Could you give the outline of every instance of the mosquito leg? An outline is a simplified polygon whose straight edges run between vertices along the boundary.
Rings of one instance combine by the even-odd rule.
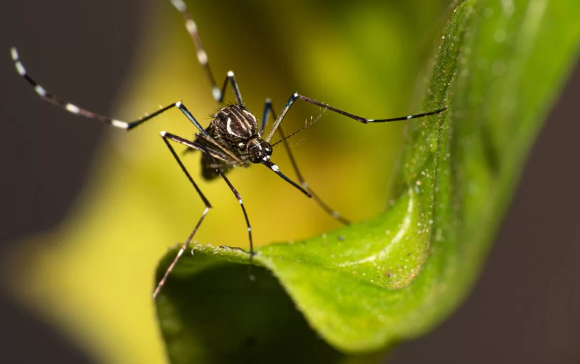
[[[283,143],[288,155],[294,170],[301,185],[305,189],[311,194],[313,198],[320,207],[332,217],[345,225],[349,225],[351,221],[341,216],[341,214],[331,208],[325,203],[318,196],[310,187],[302,175],[299,169],[296,161],[291,151],[290,146],[282,129],[281,126],[277,128],[282,138]],[[276,115],[270,99],[266,99],[261,126],[261,132],[263,132],[270,112],[275,119]]]
[[[212,150],[214,147],[216,151],[220,151],[221,153],[229,158],[229,164],[232,165],[238,165],[243,164],[243,161],[241,160],[237,157],[229,150],[215,141],[214,139],[210,138],[203,134],[196,133],[195,136],[204,140],[213,145]]]
[[[33,86],[35,91],[41,98],[74,114],[97,120],[121,129],[130,130],[137,126],[174,107],[178,108],[205,136],[210,137],[195,118],[181,102],[172,103],[146,116],[140,118],[134,121],[128,122],[118,120],[97,114],[65,101],[50,93],[33,79],[27,72],[19,58],[18,51],[12,47],[11,52],[17,72]]]
[[[226,78],[224,81],[220,96],[220,97],[215,100],[222,104],[224,100],[224,96],[228,81],[232,84],[233,90],[238,104],[244,107],[246,106],[243,102],[239,88],[235,79],[235,77],[233,71],[228,71]]]
[[[265,99],[265,105],[264,109],[260,123],[259,132],[261,138],[263,134],[266,126],[269,113],[272,113],[273,117],[276,118],[276,116],[272,108],[272,103],[270,98]]]
[[[188,247],[195,234],[212,206],[193,179],[173,148],[168,140],[172,140],[171,135],[166,135],[166,133],[162,131],[161,135],[166,145],[184,173],[198,194],[205,205],[205,208],[200,218],[191,233],[182,245],[173,261],[166,271],[163,277],[159,282],[153,294],[155,300],[164,285],[169,275],[174,268],[182,254]]]
[[[254,254],[252,232],[251,227],[247,213],[241,196],[220,168],[216,168],[216,171],[227,184],[238,201],[242,210],[246,222],[250,246],[250,256],[251,258]],[[168,140],[190,147],[192,146],[192,142],[185,139],[172,134],[166,132],[162,132],[161,135],[168,145]],[[208,155],[213,158],[215,158],[210,151],[205,147],[201,145],[195,145],[195,147]],[[173,154],[184,171],[187,175],[190,180],[194,185],[197,188],[195,184],[189,175],[186,171],[185,168],[173,150],[173,148],[171,148]],[[214,161],[214,164],[217,165],[218,163]],[[201,194],[201,191],[198,192]]]
[[[174,268],[183,253],[188,247],[195,234],[203,221],[208,212],[210,207],[206,206],[202,215],[195,226],[192,232],[187,239],[183,244],[171,264],[166,271],[163,277],[159,282],[153,294],[153,299],[156,299],[160,291],[164,285],[170,273]]]
[[[447,110],[447,107],[442,108],[437,110],[425,113],[385,119],[369,119],[349,113],[326,104],[296,93],[294,93],[289,99],[282,111],[275,120],[274,124],[265,141],[270,142],[271,139],[289,110],[296,100],[300,99],[307,102],[337,113],[365,124],[370,123],[377,123],[390,122],[418,118],[437,114]]]
[[[187,9],[187,5],[181,0],[171,0],[171,2],[174,6],[181,14],[185,22],[185,26],[193,42],[197,52],[197,57],[200,64],[204,69],[207,77],[212,87],[213,98],[220,103],[224,101],[224,96],[228,81],[232,84],[233,90],[238,104],[244,106],[239,88],[232,71],[228,72],[221,89],[218,87],[210,67],[208,56],[204,48],[195,22]]]
[[[242,197],[222,171],[219,167],[217,170],[220,175],[228,185],[233,193],[237,199],[239,203],[243,213],[247,227],[248,234],[250,246],[250,259],[252,259],[254,255],[252,232],[250,223],[245,207],[243,203]]]

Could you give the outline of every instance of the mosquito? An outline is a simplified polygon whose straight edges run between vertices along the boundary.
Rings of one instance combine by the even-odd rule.
[[[233,72],[227,72],[223,85],[219,88],[211,71],[207,54],[203,47],[196,24],[182,0],[170,0],[172,4],[182,16],[187,30],[196,49],[198,62],[203,68],[211,86],[214,99],[222,106],[214,115],[208,127],[204,129],[198,121],[181,101],[170,104],[148,115],[129,122],[114,119],[94,113],[61,99],[50,93],[30,76],[21,62],[16,47],[10,50],[17,72],[30,83],[41,98],[66,110],[71,113],[99,121],[120,129],[131,130],[145,122],[173,108],[179,109],[198,131],[192,140],[164,131],[160,133],[162,140],[206,207],[190,234],[180,248],[177,254],[154,290],[153,298],[156,299],[182,254],[186,251],[212,206],[190,174],[172,145],[176,143],[201,152],[202,172],[203,179],[208,180],[219,178],[223,179],[239,202],[247,228],[249,243],[249,260],[255,255],[250,221],[241,196],[225,174],[235,167],[247,167],[252,164],[262,164],[308,197],[313,199],[325,212],[342,224],[349,225],[350,221],[326,204],[310,187],[301,173],[291,151],[287,139],[313,123],[308,123],[296,132],[286,136],[281,127],[281,123],[297,100],[301,100],[339,114],[364,124],[392,122],[417,118],[438,114],[446,110],[446,107],[425,113],[385,119],[370,119],[358,116],[297,93],[292,94],[279,114],[275,112],[270,99],[266,99],[260,122],[246,107]],[[271,159],[274,145],[281,142],[284,146],[298,181],[298,183],[287,177]],[[224,98],[228,82],[231,86],[236,102],[228,105],[224,105]],[[268,133],[264,134],[269,116],[275,121]],[[278,143],[272,144],[271,140],[277,131],[282,139]]]

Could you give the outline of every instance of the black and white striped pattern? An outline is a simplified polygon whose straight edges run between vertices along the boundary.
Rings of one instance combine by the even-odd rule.
[[[97,114],[68,102],[64,101],[56,96],[49,93],[30,76],[27,72],[19,58],[17,49],[13,47],[11,50],[11,54],[14,61],[17,72],[22,76],[33,86],[36,93],[44,99],[66,110],[71,113],[89,118],[94,119],[121,129],[130,130],[139,125],[172,108],[176,107],[193,123],[196,128],[209,137],[207,133],[199,123],[181,102],[172,103],[152,113],[131,122],[122,121]]]
[[[350,221],[342,216],[340,213],[333,209],[320,198],[310,187],[302,175],[292,152],[291,151],[290,146],[287,140],[288,138],[279,125],[278,130],[282,139],[279,142],[283,143],[290,160],[292,166],[301,186],[307,191],[321,208],[332,217],[345,225],[349,225]],[[270,99],[266,99],[262,122],[264,127],[270,114],[276,119],[276,114],[274,110]],[[277,169],[278,167],[274,165]]]
[[[212,123],[217,133],[225,138],[233,145],[242,150],[246,148],[246,142],[257,135],[257,121],[253,114],[239,104],[221,108],[216,114]]]
[[[267,100],[259,128],[256,118],[246,108],[233,72],[228,71],[221,90],[217,85],[210,68],[208,55],[203,47],[196,24],[189,13],[183,0],[169,0],[183,17],[186,28],[196,48],[198,61],[203,68],[210,83],[214,99],[222,105],[228,82],[232,87],[237,103],[220,109],[208,128],[204,129],[184,105],[180,102],[170,104],[146,116],[130,122],[114,119],[97,114],[65,101],[51,94],[31,77],[20,60],[18,52],[15,47],[10,50],[17,72],[30,83],[40,97],[74,114],[97,120],[117,128],[129,130],[174,107],[180,110],[199,132],[194,142],[166,132],[161,133],[162,138],[176,161],[206,207],[191,233],[183,244],[154,291],[153,298],[157,297],[171,272],[184,252],[188,247],[212,206],[193,179],[172,146],[172,142],[203,152],[202,162],[207,171],[215,172],[214,176],[220,176],[226,183],[240,204],[247,227],[250,249],[250,261],[254,255],[252,230],[248,216],[241,196],[225,175],[230,168],[242,165],[246,166],[250,163],[261,163],[307,196],[312,198],[333,218],[344,224],[349,224],[348,220],[332,209],[319,198],[306,183],[290,150],[287,139],[312,124],[307,125],[286,137],[280,126],[295,101],[299,99],[337,113],[365,124],[389,122],[423,117],[438,114],[446,110],[446,107],[426,113],[386,119],[369,119],[355,115],[299,94],[295,93],[291,96],[278,116],[273,111],[271,101]],[[269,143],[276,131],[280,133],[294,170],[301,184],[296,183],[284,175],[276,164],[271,161],[272,147]],[[276,118],[267,138],[263,139],[266,124],[269,112]]]
[[[209,64],[209,58],[203,46],[198,30],[197,25],[191,16],[187,9],[187,5],[181,0],[170,0],[173,5],[182,15],[185,22],[185,26],[193,42],[197,52],[197,59],[204,69],[207,77],[211,85],[213,97],[217,102],[222,103],[224,99],[225,92],[228,81],[229,80],[232,85],[236,99],[238,104],[244,106],[239,89],[232,70],[228,72],[221,90],[217,85]]]
[[[172,141],[182,145],[200,150],[213,159],[212,153],[202,145],[196,144],[188,140],[172,134],[162,131],[161,136],[171,153],[190,182],[195,189],[205,205],[204,211],[194,228],[192,232],[181,247],[173,261],[158,284],[153,294],[155,300],[164,285],[169,275],[177,263],[182,254],[189,246],[196,232],[200,226],[211,207],[212,207],[209,201],[204,195],[189,173],[172,146],[169,141]],[[254,256],[252,231],[249,219],[241,196],[219,167],[215,167],[217,172],[220,176],[227,184],[240,204],[246,222],[250,246],[250,259]],[[217,166],[217,161],[213,161]]]
[[[13,46],[11,53],[17,72],[29,82],[33,86],[36,93],[42,98],[58,106],[59,106],[72,113],[86,117],[95,119],[121,129],[129,129],[130,124],[119,120],[113,119],[94,113],[62,100],[59,98],[51,94],[31,77],[26,70],[19,58],[18,50]]]
[[[186,28],[191,37],[196,49],[198,62],[202,65],[205,71],[206,75],[212,86],[212,92],[216,101],[220,102],[223,98],[223,92],[217,86],[209,65],[209,60],[200,38],[196,24],[187,9],[187,5],[181,0],[171,0],[171,2],[176,9],[181,13],[184,19]]]
[[[446,107],[430,112],[400,117],[380,119],[370,119],[355,115],[310,98],[296,93],[294,93],[289,99],[280,114],[276,119],[273,126],[265,140],[269,142],[272,138],[280,124],[295,101],[299,99],[345,116],[355,120],[364,124],[373,123],[381,123],[398,121],[424,117],[441,113],[448,109]]]

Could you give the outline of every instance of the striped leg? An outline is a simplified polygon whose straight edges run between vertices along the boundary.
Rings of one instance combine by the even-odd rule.
[[[174,107],[178,108],[203,134],[209,137],[207,133],[184,105],[180,102],[173,103],[158,110],[153,113],[130,122],[121,121],[97,114],[67,102],[50,93],[33,79],[28,73],[20,60],[16,48],[12,48],[11,52],[17,72],[31,84],[38,95],[45,100],[66,110],[74,114],[97,120],[121,129],[130,130],[144,122]]]
[[[181,247],[173,261],[166,271],[163,277],[159,282],[153,294],[155,300],[164,285],[169,275],[186,249],[187,249],[196,232],[205,218],[210,208],[212,207],[209,201],[204,195],[201,190],[195,182],[169,142],[169,140],[172,140],[171,135],[162,132],[161,135],[166,145],[184,173],[200,197],[205,205],[205,208],[200,218],[191,233]],[[189,147],[193,147],[191,141],[186,144]]]
[[[212,151],[203,145],[194,143],[188,140],[166,132],[161,132],[161,136],[170,149],[172,154],[188,178],[195,188],[206,205],[206,208],[210,208],[209,202],[205,198],[193,180],[170,144],[169,141],[172,141],[188,147],[197,149],[213,158],[216,158]],[[246,222],[250,246],[250,258],[254,256],[252,231],[248,216],[241,196],[220,168],[216,167],[216,171],[227,184],[239,202],[241,208]],[[190,239],[184,243],[184,246],[182,249],[186,249]],[[202,220],[200,220],[194,231],[190,237],[192,237]],[[215,166],[219,165],[218,161],[214,161]],[[175,260],[176,261],[182,253],[179,253]],[[166,276],[169,274],[170,270],[167,271]],[[173,264],[170,268],[172,269]]]
[[[345,225],[349,225],[351,221],[341,216],[341,214],[331,208],[319,198],[310,187],[303,177],[298,167],[290,148],[289,144],[285,135],[283,132],[281,127],[278,127],[278,131],[281,135],[282,141],[286,150],[294,170],[301,185],[306,191],[308,191],[313,198],[320,207],[332,217]],[[270,99],[266,99],[265,106],[261,123],[261,131],[262,134],[270,112],[275,119],[276,115]]]
[[[171,0],[171,2],[184,18],[186,28],[193,42],[197,52],[197,57],[200,64],[204,69],[207,77],[212,87],[212,92],[215,100],[221,103],[224,101],[224,96],[228,81],[232,84],[233,90],[238,104],[244,106],[239,88],[235,79],[233,71],[228,72],[221,89],[217,85],[210,68],[209,63],[208,56],[203,46],[196,24],[187,9],[187,5],[181,0]]]
[[[289,99],[282,111],[275,120],[274,124],[265,141],[270,142],[271,139],[289,110],[296,100],[300,99],[307,102],[337,113],[365,124],[370,123],[380,123],[397,121],[418,118],[438,114],[448,109],[446,107],[430,112],[400,117],[383,119],[369,119],[355,115],[307,97],[294,92],[294,94]]]

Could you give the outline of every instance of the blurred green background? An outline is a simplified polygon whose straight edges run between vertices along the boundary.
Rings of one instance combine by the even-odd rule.
[[[186,137],[193,136],[193,127],[177,112],[170,112],[126,135],[121,131],[107,129],[88,172],[87,182],[66,219],[50,233],[21,241],[15,254],[4,254],[5,284],[21,302],[57,326],[64,336],[97,362],[156,363],[164,360],[150,299],[154,266],[169,246],[186,238],[202,210],[202,205],[159,138],[160,129]],[[290,5],[271,2],[187,2],[197,23],[216,78],[220,84],[227,70],[234,70],[247,106],[260,117],[265,97],[271,97],[278,111],[294,91],[369,118],[405,115],[419,106],[427,59],[432,55],[438,33],[445,24],[448,1],[368,1],[364,2],[296,1]],[[59,24],[50,17],[24,16],[24,9],[19,9],[23,39],[16,42],[27,70],[52,92],[86,108],[126,121],[180,99],[205,124],[217,107],[180,17],[167,1],[146,1],[133,8],[115,3],[64,6],[63,19],[76,19],[77,24]],[[354,221],[382,212],[388,202],[391,171],[397,154],[403,124],[365,126],[327,112],[315,126],[293,137],[291,144],[306,180],[329,204]],[[229,177],[245,199],[257,244],[309,237],[339,226],[314,204],[270,172],[258,166],[247,170],[234,170]],[[25,108],[1,120],[4,128],[9,120],[41,140],[53,140],[47,145],[20,145],[34,154],[77,154],[70,140],[84,141],[86,131],[97,133],[98,123],[78,118],[39,100],[14,72],[8,57],[9,41],[5,59],[14,90],[4,96],[24,100],[29,107],[42,112],[45,132],[24,126],[35,117]],[[196,237],[197,242],[248,247],[245,225],[236,200],[222,181],[202,183],[202,188],[214,206]],[[70,164],[58,159],[48,162],[46,172],[34,177],[37,185],[50,178],[60,185],[68,176]],[[291,131],[320,110],[307,104],[292,109],[284,130]],[[116,92],[113,108],[89,96],[101,78],[108,81],[108,93]],[[283,150],[278,147],[272,158],[289,175],[293,175]],[[31,219],[30,215],[51,215],[53,209],[36,207],[33,202],[21,219]],[[199,155],[190,155],[187,164],[194,178],[199,176]],[[76,29],[87,29],[100,43],[97,48]],[[111,65],[123,61],[127,67],[111,77]],[[67,130],[73,133],[59,143],[52,137]],[[62,196],[49,190],[33,192],[27,194],[44,193],[59,201]],[[73,49],[67,55],[55,50],[56,46]],[[133,22],[132,32],[122,27],[125,20]],[[58,172],[51,166],[64,164],[63,172]],[[3,154],[19,159],[12,149]],[[5,174],[18,182],[19,174]],[[115,7],[123,6],[125,18]],[[40,26],[34,33],[26,26]],[[34,12],[42,16],[42,4]]]

